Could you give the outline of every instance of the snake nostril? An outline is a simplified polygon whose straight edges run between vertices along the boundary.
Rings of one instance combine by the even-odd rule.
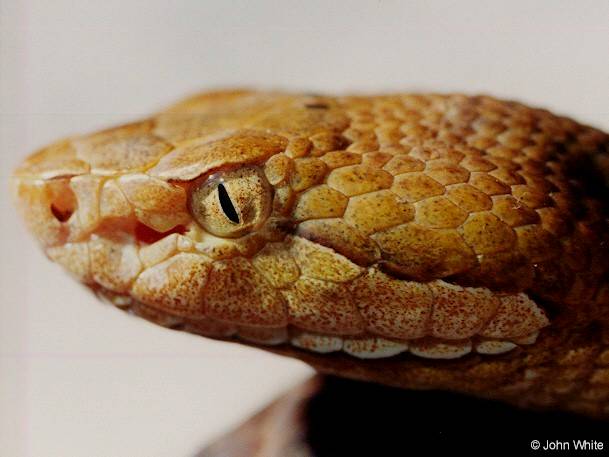
[[[52,203],[51,207],[51,211],[54,217],[60,222],[65,222],[70,218],[74,211],[73,208],[69,208],[65,209],[58,206]]]
[[[75,194],[67,182],[61,182],[51,188],[53,195],[52,201],[50,208],[52,215],[61,223],[67,222],[76,210],[77,202]]]

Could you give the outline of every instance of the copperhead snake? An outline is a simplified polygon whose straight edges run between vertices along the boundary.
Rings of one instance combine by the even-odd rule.
[[[596,129],[516,102],[456,94],[405,94],[370,96],[332,96],[243,90],[200,93],[144,120],[95,133],[63,139],[34,153],[15,171],[11,181],[17,208],[48,256],[110,303],[166,327],[220,339],[238,341],[302,359],[321,372],[406,388],[454,390],[532,408],[556,408],[594,416],[609,416],[609,239],[608,222],[609,136]]]

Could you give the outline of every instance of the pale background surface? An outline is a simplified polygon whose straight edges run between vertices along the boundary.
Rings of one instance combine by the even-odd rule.
[[[609,2],[599,1],[420,2],[375,1],[369,2],[287,1],[279,2],[126,1],[0,0],[0,254],[0,456],[187,456],[311,372],[299,363],[234,345],[218,343],[156,327],[99,303],[43,258],[16,218],[6,191],[9,171],[24,154],[61,136],[91,130],[134,119],[195,90],[215,86],[245,85],[326,91],[422,89],[442,91],[486,92],[551,108],[609,130]]]

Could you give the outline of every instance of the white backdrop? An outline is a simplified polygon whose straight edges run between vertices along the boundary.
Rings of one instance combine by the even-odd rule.
[[[6,191],[8,173],[24,154],[61,136],[91,130],[134,119],[197,89],[236,85],[346,92],[418,89],[445,91],[485,92],[544,106],[608,130],[609,126],[609,3],[605,1],[407,2],[380,0],[367,2],[321,1],[134,1],[0,0],[0,244],[0,456],[187,456],[311,372],[303,364],[234,345],[214,342],[158,328],[99,303],[44,259],[17,220]]]

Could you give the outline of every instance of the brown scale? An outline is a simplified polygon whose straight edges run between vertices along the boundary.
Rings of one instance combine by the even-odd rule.
[[[115,304],[165,326],[223,339],[236,339],[302,359],[322,372],[409,388],[442,388],[505,400],[525,407],[560,408],[598,416],[609,415],[609,297],[608,222],[609,137],[604,133],[542,110],[483,96],[409,94],[372,97],[333,97],[237,90],[207,93],[192,97],[148,119],[90,135],[62,140],[30,156],[14,174],[13,187],[19,211],[48,256]]]

